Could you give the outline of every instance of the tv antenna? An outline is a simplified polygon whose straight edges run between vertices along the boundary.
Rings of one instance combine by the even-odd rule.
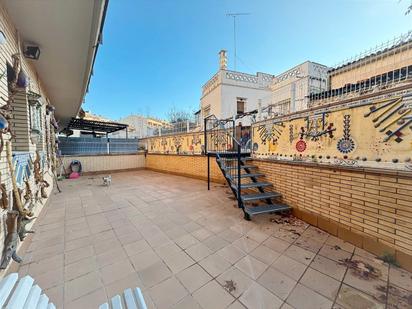
[[[233,27],[234,45],[234,71],[236,71],[237,57],[236,39],[236,18],[239,16],[252,15],[249,13],[227,13],[226,16],[234,18],[233,19]]]

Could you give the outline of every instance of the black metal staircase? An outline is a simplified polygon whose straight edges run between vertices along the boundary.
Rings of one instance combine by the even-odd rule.
[[[208,157],[208,188],[210,191],[210,159],[214,157],[230,188],[237,200],[239,208],[243,210],[245,219],[250,220],[253,215],[267,213],[290,212],[290,207],[279,202],[281,195],[280,193],[273,191],[273,185],[264,179],[265,175],[258,172],[258,167],[248,163],[251,159],[250,152],[235,136],[235,121],[232,119],[219,120],[213,115],[206,118],[204,123],[205,133],[205,153]]]

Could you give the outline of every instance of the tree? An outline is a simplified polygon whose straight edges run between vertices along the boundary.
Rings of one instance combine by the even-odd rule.
[[[185,122],[183,121],[191,120],[193,117],[192,113],[188,112],[184,110],[177,110],[176,107],[173,107],[169,110],[168,115],[168,119],[170,123]]]

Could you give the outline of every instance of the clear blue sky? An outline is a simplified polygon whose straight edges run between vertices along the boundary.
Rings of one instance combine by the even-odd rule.
[[[231,12],[250,12],[251,16],[245,16],[238,18],[238,59],[237,70],[252,73],[258,71],[277,74],[306,60],[310,60],[331,66],[347,58],[412,29],[412,14],[404,16],[409,0],[331,0],[313,1],[237,0],[110,0],[104,31],[104,44],[100,47],[84,109],[115,120],[133,113],[148,114],[165,119],[171,107],[186,110],[198,108],[202,85],[217,71],[219,49],[228,49],[229,68],[233,68],[233,21],[225,14]]]

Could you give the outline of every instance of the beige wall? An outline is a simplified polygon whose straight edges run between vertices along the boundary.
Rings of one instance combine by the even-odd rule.
[[[83,156],[63,156],[63,163],[67,171],[69,171],[69,165],[73,160],[77,160],[81,162],[82,166],[82,172],[89,173],[109,171],[123,170],[145,168],[145,156],[143,152],[138,154],[124,155],[105,155]]]
[[[161,172],[174,174],[203,180],[207,179],[207,156],[199,155],[178,155],[170,154],[166,155],[160,154],[147,154],[146,167],[148,169]],[[216,162],[215,158],[211,157],[210,159],[211,169],[211,173],[210,177],[213,182],[224,183],[226,182]]]
[[[42,109],[41,121],[42,135],[45,136],[45,125],[49,126],[50,118],[45,116],[45,108],[48,96],[41,84],[41,76],[39,76],[31,62],[22,55],[20,58],[21,64],[21,68],[29,79],[30,86],[26,89],[20,89],[14,100],[11,104],[13,108],[12,116],[9,122],[10,127],[16,138],[11,139],[9,134],[3,134],[5,142],[11,140],[13,152],[17,151],[30,152],[35,159],[34,152],[37,150],[44,151],[45,139],[41,138],[38,144],[33,144],[29,136],[30,123],[29,110],[27,103],[26,91],[32,91],[41,95],[41,100],[43,104]],[[13,65],[12,55],[20,53],[17,30],[4,9],[0,3],[0,29],[4,34],[6,38],[6,43],[0,46],[0,96],[5,100],[0,100],[0,106],[5,105],[9,95],[7,79],[7,63]],[[6,159],[6,147],[4,147],[1,157],[0,163],[1,183],[5,184],[10,196],[12,187],[11,183],[10,174]],[[43,171],[44,178],[50,185],[46,190],[49,196],[53,186],[53,182],[50,176],[50,162],[47,162]],[[32,209],[36,217],[48,199],[43,199],[40,201],[34,202],[36,206]],[[29,180],[30,188],[34,196],[40,187],[34,182],[33,172]],[[1,228],[0,233],[0,251],[2,251],[5,236],[7,232],[5,228]],[[3,227],[6,218],[7,210],[0,209],[0,223]],[[23,189],[22,195],[26,194],[24,185],[20,188]],[[5,273],[6,272],[0,272],[0,277]],[[19,242],[19,246],[24,243]],[[48,159],[51,158],[49,153]]]
[[[363,60],[351,65],[335,71],[331,73],[330,80],[331,89],[334,89],[342,87],[349,83],[356,83],[359,81],[367,79],[374,76],[407,66],[412,64],[412,52],[411,45],[409,48],[405,48],[391,52],[387,55],[383,54],[377,57],[367,60]],[[412,43],[408,44],[412,45]]]

